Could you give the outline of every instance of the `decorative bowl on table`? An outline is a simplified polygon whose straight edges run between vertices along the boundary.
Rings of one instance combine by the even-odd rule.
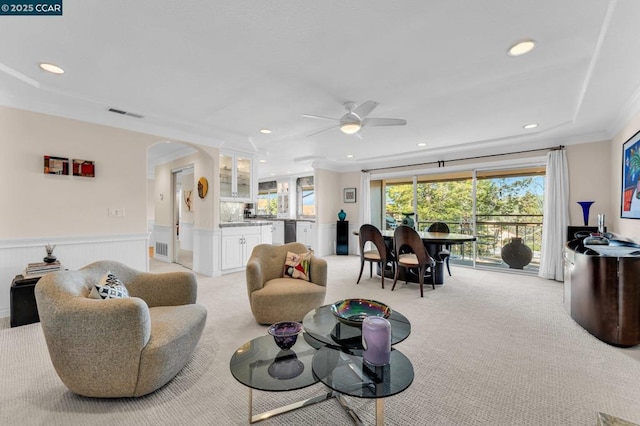
[[[303,331],[302,323],[290,321],[286,321],[284,322],[279,322],[271,325],[268,329],[268,334],[272,335],[277,346],[284,350],[288,350],[296,343],[298,335]]]
[[[331,311],[340,322],[352,326],[361,327],[364,319],[370,316],[378,316],[386,319],[391,315],[392,311],[390,307],[378,301],[366,299],[346,299],[337,302],[331,305]]]

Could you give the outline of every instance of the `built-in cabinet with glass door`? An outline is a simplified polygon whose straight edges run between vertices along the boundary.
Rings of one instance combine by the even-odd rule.
[[[252,202],[252,191],[254,174],[252,168],[252,159],[247,156],[229,153],[222,153],[220,156],[220,198],[224,200],[245,201]]]

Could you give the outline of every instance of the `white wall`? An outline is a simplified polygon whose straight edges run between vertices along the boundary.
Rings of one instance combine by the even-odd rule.
[[[622,165],[622,147],[624,142],[640,130],[640,114],[638,114],[630,120],[613,139],[610,144],[610,159],[609,166],[611,182],[610,188],[608,192],[610,203],[613,212],[611,218],[608,222],[613,224],[612,232],[628,237],[634,241],[640,242],[640,220],[636,219],[620,218],[621,208]]]
[[[42,261],[45,254],[44,244],[57,244],[54,253],[66,268],[78,268],[93,261],[106,258],[122,261],[132,267],[144,270],[148,269],[147,214],[147,173],[146,168],[147,148],[160,139],[154,136],[0,106],[0,138],[2,149],[0,160],[0,198],[3,206],[0,223],[0,317],[9,316],[10,284],[15,275],[22,273],[27,263]],[[43,174],[43,155],[49,155],[95,161],[95,178]],[[108,211],[115,208],[124,209],[125,215],[120,217],[109,216]]]
[[[590,208],[588,226],[597,226],[597,214],[605,214],[605,223],[608,229],[613,225],[616,212],[615,206],[611,204],[610,195],[614,179],[608,168],[599,166],[599,164],[610,164],[610,141],[567,146],[566,151],[568,163],[570,187],[569,196],[569,203],[570,225],[577,226],[584,226],[582,209],[577,201],[596,201]]]

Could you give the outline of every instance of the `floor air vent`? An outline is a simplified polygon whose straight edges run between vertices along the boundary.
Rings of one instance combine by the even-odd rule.
[[[168,243],[156,242],[156,252],[158,255],[167,256],[168,256]]]

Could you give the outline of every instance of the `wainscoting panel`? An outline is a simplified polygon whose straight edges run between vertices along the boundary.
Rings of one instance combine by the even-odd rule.
[[[193,272],[207,276],[215,276],[215,261],[217,254],[219,251],[218,246],[214,245],[215,238],[214,235],[215,231],[206,229],[193,228],[193,241],[194,245],[193,254]]]
[[[28,263],[41,262],[46,255],[45,244],[56,245],[53,253],[66,269],[75,270],[95,261],[108,259],[121,262],[133,268],[143,271],[148,271],[148,248],[149,234],[144,234],[136,234],[101,236],[89,236],[65,238],[58,237],[43,239],[31,239],[0,241],[0,317],[6,317],[10,315],[10,288],[13,278],[17,275],[22,274]]]
[[[155,224],[153,228],[153,236],[155,243],[154,259],[165,262],[171,263],[174,258],[173,253],[172,236],[173,228],[172,226],[160,225]],[[159,254],[158,249],[162,249]]]
[[[318,242],[316,254],[321,257],[335,254],[336,234],[336,227],[335,223],[331,224],[316,224],[317,228],[317,234]]]

